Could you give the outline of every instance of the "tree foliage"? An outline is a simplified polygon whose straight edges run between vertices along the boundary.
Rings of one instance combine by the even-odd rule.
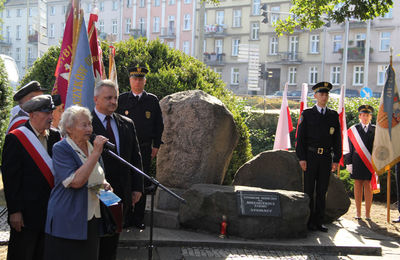
[[[157,40],[147,42],[145,38],[141,38],[137,40],[131,39],[113,44],[116,50],[115,62],[117,66],[118,80],[119,89],[121,93],[130,90],[128,72],[128,67],[139,64],[148,68],[149,72],[146,76],[147,81],[145,89],[161,98],[176,92],[187,90],[199,89],[220,99],[232,113],[240,136],[238,145],[235,150],[225,178],[226,185],[230,183],[236,170],[252,156],[250,146],[248,129],[240,113],[243,109],[243,106],[232,93],[225,88],[224,82],[220,79],[219,75],[212,70],[207,68],[205,64],[190,56],[184,54],[180,51],[171,48]],[[21,82],[21,85],[25,84],[31,80],[37,80],[50,92],[55,81],[54,74],[58,56],[60,51],[60,47],[51,47],[46,54],[35,62]],[[108,72],[109,57],[109,44],[106,42],[102,42],[101,47],[104,53],[103,57],[106,70]]]
[[[0,105],[1,103],[0,110],[0,156],[2,150],[4,139],[5,133],[8,126],[9,121],[9,117],[12,104],[12,89],[8,81],[8,77],[4,63],[2,59],[0,57]],[[0,158],[0,164],[1,162],[1,156]]]
[[[275,25],[275,30],[278,36],[284,33],[293,33],[295,29],[306,29],[313,30],[321,27],[325,24],[330,21],[337,23],[343,23],[346,19],[351,18],[358,19],[363,21],[375,18],[383,15],[388,12],[393,5],[393,0],[292,0],[293,5],[290,10],[291,15],[283,20],[278,20]]]

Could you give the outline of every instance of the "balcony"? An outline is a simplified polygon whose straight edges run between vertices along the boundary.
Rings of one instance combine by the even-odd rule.
[[[301,55],[301,53],[297,52],[279,52],[278,54],[280,58],[280,60],[276,63],[289,65],[294,64],[301,64],[302,60]]]
[[[134,40],[135,39],[143,37],[146,37],[146,30],[144,29],[138,28],[140,29],[130,29],[130,35],[133,36]]]
[[[205,37],[211,38],[211,37],[215,38],[220,37],[225,37],[226,35],[226,31],[223,25],[212,24],[210,25],[206,25],[204,29],[205,31]]]
[[[221,66],[225,65],[225,53],[218,53],[220,54],[212,53],[203,53],[204,57],[204,63],[210,66]]]
[[[28,42],[31,43],[37,43],[38,41],[38,34],[37,32],[34,34],[30,34],[28,37]]]
[[[9,38],[3,38],[5,39],[0,39],[0,46],[11,46],[12,44],[11,39]]]
[[[347,54],[348,61],[364,61],[365,57],[365,48],[363,47],[351,47],[349,48],[348,49],[348,56]],[[341,58],[339,59],[343,60],[343,49],[339,49],[339,53],[341,54]],[[373,51],[372,47],[371,49],[370,47],[370,53],[374,52]]]
[[[175,29],[176,28],[170,27],[162,27],[161,30],[160,38],[167,39],[174,39],[176,38]]]

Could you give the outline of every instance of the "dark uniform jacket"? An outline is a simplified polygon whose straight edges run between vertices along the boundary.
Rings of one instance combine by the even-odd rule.
[[[160,147],[162,134],[164,127],[163,123],[161,110],[158,98],[154,95],[150,93],[143,91],[141,98],[137,101],[132,93],[133,92],[127,92],[120,95],[118,101],[118,107],[116,111],[118,113],[126,116],[130,118],[134,121],[137,130],[137,134],[140,145],[153,145],[153,147],[158,148]]]
[[[366,166],[355,149],[354,144],[348,139],[350,152],[348,154],[344,155],[344,159],[346,164],[352,164],[353,166],[351,177],[355,179],[370,180],[371,178],[371,173]],[[365,146],[372,155],[373,144],[375,133],[375,125],[369,124],[367,132],[364,131],[361,123],[355,125],[356,128]]]
[[[143,192],[143,180],[142,176],[115,159],[105,152],[102,152],[102,159],[104,164],[106,180],[109,182],[114,191],[123,201],[125,210],[132,204],[131,195],[132,191],[136,191]],[[128,118],[115,113],[113,115],[117,125],[119,137],[120,151],[119,156],[141,170],[142,168],[141,156],[136,135],[135,124]],[[106,130],[98,117],[94,111],[92,111],[93,120],[92,122],[94,134],[107,136]]]
[[[303,110],[301,117],[301,122],[298,127],[296,151],[299,160],[307,160],[307,153],[311,150],[316,152],[318,148],[323,148],[323,154],[330,156],[332,150],[333,154],[333,162],[339,162],[342,154],[341,132],[340,128],[339,117],[337,112],[328,108],[323,116],[321,114],[315,105],[314,107]]]
[[[2,157],[2,176],[4,185],[4,189],[9,215],[18,212],[22,212],[24,224],[24,228],[38,231],[44,231],[47,212],[47,207],[51,189],[47,181],[34,161],[16,136],[12,134],[8,134],[5,139]],[[47,152],[51,157],[53,145],[61,139],[59,132],[50,128],[47,144]],[[28,121],[23,125],[33,132],[33,131]]]

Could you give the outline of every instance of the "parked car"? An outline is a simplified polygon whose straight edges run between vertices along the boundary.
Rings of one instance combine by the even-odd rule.
[[[3,60],[6,70],[9,82],[14,91],[16,91],[16,88],[18,84],[19,78],[19,74],[17,66],[15,61],[12,57],[2,54],[0,54],[0,58]]]
[[[283,91],[276,91],[275,93],[271,95],[267,95],[266,98],[279,98],[283,96]]]
[[[287,97],[289,98],[287,99],[299,101],[301,98],[301,91],[299,90],[296,90],[292,91],[288,91]]]
[[[360,94],[358,90],[352,89],[346,89],[345,97],[350,97],[348,98],[356,97],[360,97]],[[340,90],[340,88],[336,88],[338,89],[335,89],[329,92],[332,94],[336,94],[340,95],[341,88]]]
[[[382,93],[380,92],[373,92],[372,97],[376,98],[380,98]]]

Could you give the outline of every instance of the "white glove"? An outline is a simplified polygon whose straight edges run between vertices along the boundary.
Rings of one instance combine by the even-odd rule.
[[[350,165],[346,165],[346,169],[349,173],[350,172],[351,175],[353,168],[351,163]]]

